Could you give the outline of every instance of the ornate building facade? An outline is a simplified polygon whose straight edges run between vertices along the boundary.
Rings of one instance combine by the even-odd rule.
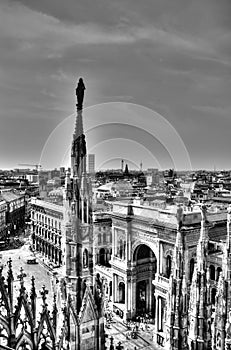
[[[62,238],[62,231],[63,211],[63,207],[55,204],[34,198],[31,198],[31,236],[34,249],[38,252],[42,254],[44,258],[49,260],[55,266],[61,266],[62,262],[62,248],[61,244]]]
[[[229,225],[226,227],[227,216],[226,212],[212,213],[207,213],[204,206],[193,210],[174,206],[162,210],[141,204],[135,201],[127,203],[119,202],[113,204],[112,219],[112,247],[111,270],[113,282],[113,289],[112,298],[114,310],[125,320],[148,314],[155,326],[155,332],[154,341],[167,349],[186,349],[195,350],[216,349],[223,350],[227,339],[227,320],[229,313],[226,304],[230,304],[227,295],[227,279],[229,274],[224,266],[229,266],[227,259],[229,252],[226,247],[228,239]]]
[[[5,191],[3,190],[0,195],[0,198],[4,200],[6,203],[7,208],[6,213],[6,223],[11,234],[15,235],[17,234],[17,230],[24,228],[25,222],[25,199],[24,195],[20,195],[12,192],[13,191]]]

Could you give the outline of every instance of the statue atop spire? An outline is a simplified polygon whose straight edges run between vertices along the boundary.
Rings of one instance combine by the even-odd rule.
[[[77,110],[82,110],[83,101],[84,97],[84,90],[86,89],[82,78],[79,78],[79,80],[78,85],[76,89],[77,103]]]

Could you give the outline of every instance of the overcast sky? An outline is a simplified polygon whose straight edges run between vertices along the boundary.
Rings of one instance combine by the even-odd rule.
[[[42,151],[50,134],[60,125],[65,128],[65,121],[75,110],[75,88],[77,79],[82,75],[86,85],[85,107],[106,103],[106,108],[102,110],[104,123],[119,123],[120,127],[113,128],[114,133],[108,132],[108,140],[98,141],[99,145],[91,146],[91,151],[96,152],[97,167],[120,164],[118,158],[123,157],[138,165],[142,159],[144,168],[157,167],[160,162],[160,154],[155,154],[154,147],[147,147],[144,141],[140,123],[144,115],[134,113],[134,123],[141,131],[139,138],[137,131],[121,135],[124,123],[133,126],[133,121],[124,115],[122,120],[117,120],[116,113],[110,115],[110,102],[121,102],[125,107],[134,104],[153,111],[154,119],[149,115],[146,119],[144,131],[155,130],[156,115],[161,115],[177,133],[179,141],[186,146],[193,169],[204,168],[231,169],[231,19],[231,0],[225,0],[84,0],[17,0],[0,0],[0,168],[17,167],[18,163],[39,163]],[[175,149],[175,141],[169,137],[173,143],[171,147],[155,134],[154,138],[170,153],[170,148]],[[166,141],[170,132],[163,121],[163,130],[166,134]],[[71,135],[66,135],[67,126],[63,133],[71,143]],[[60,166],[60,161],[56,164],[51,162],[50,166]],[[163,168],[171,163],[163,163],[159,167]],[[62,134],[58,141],[62,145]],[[89,120],[95,116],[92,112]],[[152,162],[151,158],[159,159]]]

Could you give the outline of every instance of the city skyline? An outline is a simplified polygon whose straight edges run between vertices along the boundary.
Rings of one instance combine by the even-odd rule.
[[[229,131],[231,125],[230,112],[231,64],[230,55],[230,1],[223,0],[218,3],[214,0],[194,1],[187,4],[183,0],[169,1],[147,1],[144,5],[137,1],[123,1],[111,2],[100,0],[93,4],[88,1],[69,1],[68,6],[61,1],[13,1],[3,0],[0,5],[0,77],[0,150],[1,168],[17,168],[19,163],[41,163],[45,167],[55,156],[56,148],[46,149],[53,136],[60,149],[66,150],[52,167],[59,167],[68,155],[75,112],[75,98],[74,91],[78,77],[82,76],[86,84],[86,92],[84,116],[88,153],[96,153],[96,169],[111,164],[121,157],[138,166],[142,160],[144,169],[153,167],[161,170],[175,166],[176,170],[203,169],[230,169],[229,156],[230,142]],[[183,163],[179,161],[184,152]],[[118,116],[118,107],[122,112]],[[165,135],[161,135],[162,128]]]

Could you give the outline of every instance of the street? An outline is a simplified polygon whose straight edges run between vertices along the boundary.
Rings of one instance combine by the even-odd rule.
[[[27,258],[33,257],[33,253],[29,249],[29,245],[25,245],[17,249],[5,250],[1,252],[2,257],[1,262],[4,266],[3,270],[3,274],[6,278],[8,269],[7,263],[11,257],[12,263],[14,279],[14,301],[16,301],[18,296],[19,286],[20,288],[19,278],[17,277],[20,273],[21,267],[26,275],[24,278],[24,284],[28,294],[30,294],[31,286],[31,279],[33,275],[35,278],[35,285],[37,297],[38,304],[38,308],[41,302],[41,298],[40,291],[44,284],[49,292],[47,296],[47,304],[52,305],[51,280],[51,276],[39,263],[35,264],[27,264]]]

